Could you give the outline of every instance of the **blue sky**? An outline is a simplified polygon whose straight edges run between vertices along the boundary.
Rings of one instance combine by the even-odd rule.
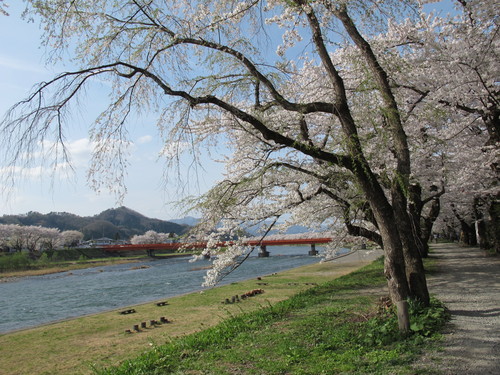
[[[107,100],[96,88],[93,92],[89,92],[87,97],[93,99],[85,102],[79,114],[72,117],[72,127],[68,137],[68,145],[73,157],[73,165],[76,171],[74,176],[59,175],[53,180],[46,171],[34,170],[29,177],[19,181],[9,195],[0,194],[0,214],[18,214],[34,211],[43,213],[64,211],[86,216],[94,215],[106,209],[122,204],[147,216],[163,219],[170,219],[182,217],[181,210],[170,204],[187,195],[198,195],[205,192],[221,178],[223,167],[204,156],[203,167],[193,168],[188,157],[184,161],[183,170],[189,170],[189,175],[179,182],[175,171],[171,171],[168,185],[163,178],[165,164],[157,157],[162,147],[153,119],[143,118],[138,119],[129,127],[130,137],[133,144],[126,182],[128,192],[122,203],[117,202],[116,197],[105,192],[98,194],[89,188],[87,184],[86,173],[90,157],[87,129],[99,112],[94,103]],[[38,24],[25,22],[20,16],[23,9],[23,2],[11,0],[9,9],[10,17],[0,16],[0,117],[11,106],[27,96],[34,84],[52,78],[59,72],[72,69],[65,65],[45,66],[46,51],[40,47],[41,32]],[[438,4],[430,4],[428,9],[439,9],[445,12],[450,11],[450,1],[445,1]],[[5,179],[1,177],[2,169],[0,164],[0,192]]]
[[[71,176],[61,175],[53,179],[42,170],[35,170],[17,183],[15,187],[8,195],[0,194],[0,214],[20,214],[35,210],[42,213],[55,212],[69,212],[86,216],[91,216],[118,205],[116,197],[105,192],[98,194],[88,187],[86,179],[86,172],[89,161],[90,150],[87,131],[89,125],[99,112],[92,105],[99,93],[90,92],[87,96],[93,99],[85,103],[85,110],[72,118],[73,126],[68,134],[68,145],[72,153],[72,159],[76,174]],[[170,203],[186,195],[197,195],[206,191],[221,177],[222,166],[205,159],[203,168],[190,168],[190,159],[184,160],[184,168],[189,170],[189,176],[178,184],[176,172],[172,171],[169,181],[166,185],[163,177],[165,164],[157,157],[162,147],[152,119],[142,118],[135,121],[129,129],[133,144],[126,182],[128,192],[122,204],[147,216],[163,219],[181,218],[182,212]],[[41,32],[38,24],[25,22],[20,16],[24,5],[19,1],[8,1],[10,17],[0,16],[0,117],[16,102],[26,97],[33,85],[41,81],[49,79],[61,71],[71,69],[65,65],[53,66],[45,66],[46,51],[40,47]],[[0,185],[5,182],[5,178],[0,178]]]

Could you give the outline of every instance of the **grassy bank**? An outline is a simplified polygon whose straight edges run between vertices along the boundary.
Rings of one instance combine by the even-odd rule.
[[[136,313],[122,315],[117,310],[3,335],[0,335],[0,368],[5,375],[38,374],[92,374],[96,368],[103,374],[283,374],[356,373],[355,367],[368,373],[401,373],[425,341],[419,335],[400,341],[395,329],[395,320],[387,315],[377,316],[379,297],[386,295],[381,263],[377,262],[360,272],[336,279],[357,269],[362,265],[358,262],[340,264],[332,263],[315,264],[264,277],[169,299],[166,306],[158,306],[154,303],[132,306]],[[263,293],[234,304],[221,303],[227,298],[256,288],[264,289]],[[150,327],[149,320],[166,316],[172,322]],[[147,327],[136,333],[124,332],[140,322],[147,322]],[[425,334],[428,328],[418,324],[414,328]]]
[[[399,334],[394,310],[379,299],[385,283],[382,274],[382,262],[378,261],[358,271],[297,294],[288,299],[253,312],[238,315],[226,320],[214,327],[156,346],[146,353],[117,367],[97,371],[100,375],[161,374],[312,374],[416,374],[410,363],[439,336],[437,332],[446,320],[445,309],[435,300],[431,308],[424,308],[412,303],[410,309],[413,316],[412,331],[409,336],[404,337]]]

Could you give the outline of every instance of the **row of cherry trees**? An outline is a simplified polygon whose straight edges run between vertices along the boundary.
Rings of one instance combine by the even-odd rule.
[[[7,224],[5,225],[0,225],[0,247],[3,250],[12,250],[18,252],[26,250],[35,255],[47,250],[53,250],[57,248],[64,247],[75,246],[84,238],[81,232],[72,230],[64,231],[54,228],[47,228],[39,226],[23,226],[15,224]]]
[[[89,174],[96,191],[106,183],[112,191],[124,192],[123,171],[126,165],[127,123],[132,113],[157,113],[159,131],[165,142],[164,155],[174,165],[183,149],[199,160],[205,147],[215,154],[224,147],[225,179],[191,205],[203,212],[204,220],[198,231],[215,245],[219,238],[241,234],[241,226],[286,218],[285,226],[296,224],[336,231],[345,242],[361,236],[383,246],[385,253],[385,272],[391,297],[401,311],[401,329],[409,329],[405,302],[412,297],[425,304],[430,301],[422,261],[434,223],[440,217],[440,230],[453,229],[454,220],[464,228],[474,221],[483,238],[492,230],[481,230],[481,222],[498,225],[499,87],[498,76],[499,38],[498,5],[495,0],[428,1],[424,0],[230,0],[212,1],[126,0],[112,3],[104,0],[28,1],[28,16],[41,17],[45,32],[44,43],[51,48],[51,59],[70,54],[79,68],[39,84],[28,98],[14,106],[2,123],[2,150],[14,167],[42,160],[65,162],[66,113],[85,88],[97,80],[111,82],[109,105],[89,129],[90,140],[96,145]],[[250,250],[237,242],[218,257],[206,281],[212,284]],[[24,158],[34,151],[47,152],[46,158]],[[454,6],[449,13],[439,13],[436,5]],[[487,238],[498,247],[498,238]]]
[[[175,235],[174,233],[163,233],[150,230],[141,235],[136,235],[130,238],[130,242],[133,244],[154,244],[167,243],[171,242]]]
[[[61,231],[56,228],[48,228],[40,226],[23,226],[16,224],[0,224],[0,248],[5,251],[12,250],[18,252],[26,250],[33,254],[39,254],[47,250],[53,250],[59,248],[76,246],[83,238],[83,233],[73,230]],[[141,235],[135,235],[129,240],[133,244],[154,244],[171,242],[175,234],[171,233],[161,233],[151,230]]]
[[[497,64],[499,55],[499,28],[498,5],[493,1],[457,1],[457,15],[453,17],[426,17],[411,26],[407,23],[394,26],[390,36],[395,35],[397,40],[408,43],[411,47],[405,59],[411,68],[400,80],[406,95],[419,101],[413,110],[421,126],[414,126],[414,130],[420,132],[420,140],[414,152],[416,170],[419,174],[419,181],[440,181],[441,202],[435,201],[430,210],[441,211],[435,231],[461,239],[467,244],[474,245],[478,243],[484,248],[493,248],[500,253],[500,242],[497,234],[499,229],[499,198],[500,92]]]

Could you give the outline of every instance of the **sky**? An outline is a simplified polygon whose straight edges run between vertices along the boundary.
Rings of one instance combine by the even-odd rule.
[[[137,119],[128,128],[132,144],[126,181],[127,193],[123,201],[117,201],[117,197],[104,191],[98,194],[89,187],[86,176],[89,164],[91,147],[88,137],[88,128],[100,112],[97,104],[105,102],[107,98],[100,90],[100,86],[94,85],[92,91],[87,93],[87,100],[79,105],[79,110],[71,119],[71,130],[68,134],[67,145],[71,153],[73,166],[75,171],[74,175],[59,175],[52,179],[48,170],[30,170],[22,180],[17,180],[13,189],[5,189],[5,172],[0,164],[0,215],[11,214],[22,214],[32,211],[43,213],[56,212],[68,212],[83,216],[93,216],[107,209],[123,205],[149,217],[166,220],[180,218],[185,215],[182,208],[174,203],[185,197],[202,194],[222,179],[223,165],[212,161],[209,156],[203,157],[203,165],[194,168],[189,157],[182,159],[181,169],[185,172],[180,180],[175,170],[167,170],[168,182],[165,182],[165,164],[159,156],[162,145],[152,117],[145,116]],[[0,118],[15,103],[25,98],[36,83],[53,78],[59,72],[71,70],[71,66],[66,65],[46,66],[47,51],[40,44],[41,31],[38,23],[28,23],[21,18],[23,1],[7,1],[9,16],[0,15]],[[430,9],[450,10],[449,0],[439,4],[431,4]],[[220,149],[220,153],[227,153],[228,149]],[[196,212],[191,212],[190,216],[198,216]],[[216,158],[220,155],[211,155]]]
[[[174,203],[187,195],[198,195],[204,193],[222,177],[223,166],[204,157],[202,166],[194,168],[189,157],[182,160],[182,169],[190,173],[179,181],[176,170],[170,170],[165,181],[165,163],[158,157],[162,147],[153,119],[145,117],[136,119],[129,129],[132,144],[126,181],[127,193],[123,201],[117,201],[117,197],[104,191],[98,194],[88,186],[86,175],[89,163],[91,147],[88,138],[88,127],[100,112],[93,103],[106,99],[95,86],[94,91],[86,94],[87,101],[82,104],[78,114],[72,117],[72,125],[67,144],[71,152],[73,166],[75,171],[73,175],[61,175],[51,178],[49,172],[39,169],[31,171],[11,189],[5,190],[5,170],[0,167],[0,215],[11,214],[22,214],[32,211],[43,213],[56,212],[68,212],[83,216],[93,216],[107,209],[124,205],[146,216],[166,220],[184,217],[185,212]],[[47,54],[44,48],[40,46],[41,29],[37,23],[28,23],[20,17],[24,5],[19,1],[8,1],[10,17],[0,15],[0,118],[3,118],[6,111],[17,102],[25,98],[36,83],[50,79],[62,71],[70,70],[67,65],[47,66],[45,62]],[[196,216],[196,212],[188,214]]]

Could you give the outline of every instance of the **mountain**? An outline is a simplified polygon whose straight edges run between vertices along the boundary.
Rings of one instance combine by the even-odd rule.
[[[43,214],[36,212],[32,212],[22,215],[5,215],[0,218],[0,224],[7,224],[32,225],[53,228],[57,228],[62,231],[69,230],[77,230],[83,232],[85,240],[106,237],[117,239],[128,239],[134,235],[143,234],[149,230],[153,230],[157,232],[183,234],[189,229],[189,225],[176,223],[147,217],[133,210],[126,207],[120,207],[106,210],[92,217],[82,217],[70,213],[62,212],[52,212],[48,214]]]
[[[0,224],[12,224],[41,226],[51,228],[57,228],[62,231],[69,230],[77,230],[83,233],[85,240],[95,239],[105,237],[126,240],[135,235],[144,234],[147,230],[152,230],[163,233],[175,233],[179,235],[186,233],[190,228],[198,223],[200,219],[188,216],[180,219],[166,221],[147,217],[129,208],[123,206],[118,208],[109,209],[91,217],[82,217],[74,214],[63,212],[53,212],[46,214],[42,214],[34,211],[21,215],[5,215],[0,217]],[[311,230],[301,226],[293,226],[287,230],[286,234],[294,234],[308,232]],[[259,226],[255,226],[246,229],[247,233],[252,236],[260,235]],[[273,229],[269,234],[275,234],[278,232]]]
[[[296,234],[307,233],[311,232],[311,229],[307,227],[298,225],[294,225],[287,229],[283,234]],[[261,225],[256,225],[245,229],[248,234],[252,236],[258,236],[262,235]],[[277,230],[272,229],[269,233],[269,235],[272,235],[281,233]],[[272,223],[269,221],[270,222],[265,222],[268,224]]]
[[[182,225],[194,226],[198,224],[200,220],[200,219],[189,216],[187,216],[185,217],[180,219],[176,219],[168,220],[171,222]]]
[[[0,224],[17,224],[27,226],[39,226],[53,228],[57,228],[62,231],[69,230],[78,230],[86,225],[91,224],[92,218],[88,217],[82,217],[70,213],[62,212],[52,212],[48,214],[43,214],[32,211],[26,214],[18,215],[5,215],[0,218]]]
[[[197,225],[200,221],[200,219],[189,216],[183,218],[170,220],[171,222],[183,225],[193,226]],[[307,233],[311,232],[311,229],[307,227],[298,225],[294,225],[287,229],[287,231],[283,234],[294,234]],[[252,226],[245,228],[246,235],[253,236],[258,236],[263,234],[260,228],[263,224]],[[276,230],[272,230],[268,233],[271,235],[280,233]],[[271,219],[264,222],[268,225],[272,223]]]

